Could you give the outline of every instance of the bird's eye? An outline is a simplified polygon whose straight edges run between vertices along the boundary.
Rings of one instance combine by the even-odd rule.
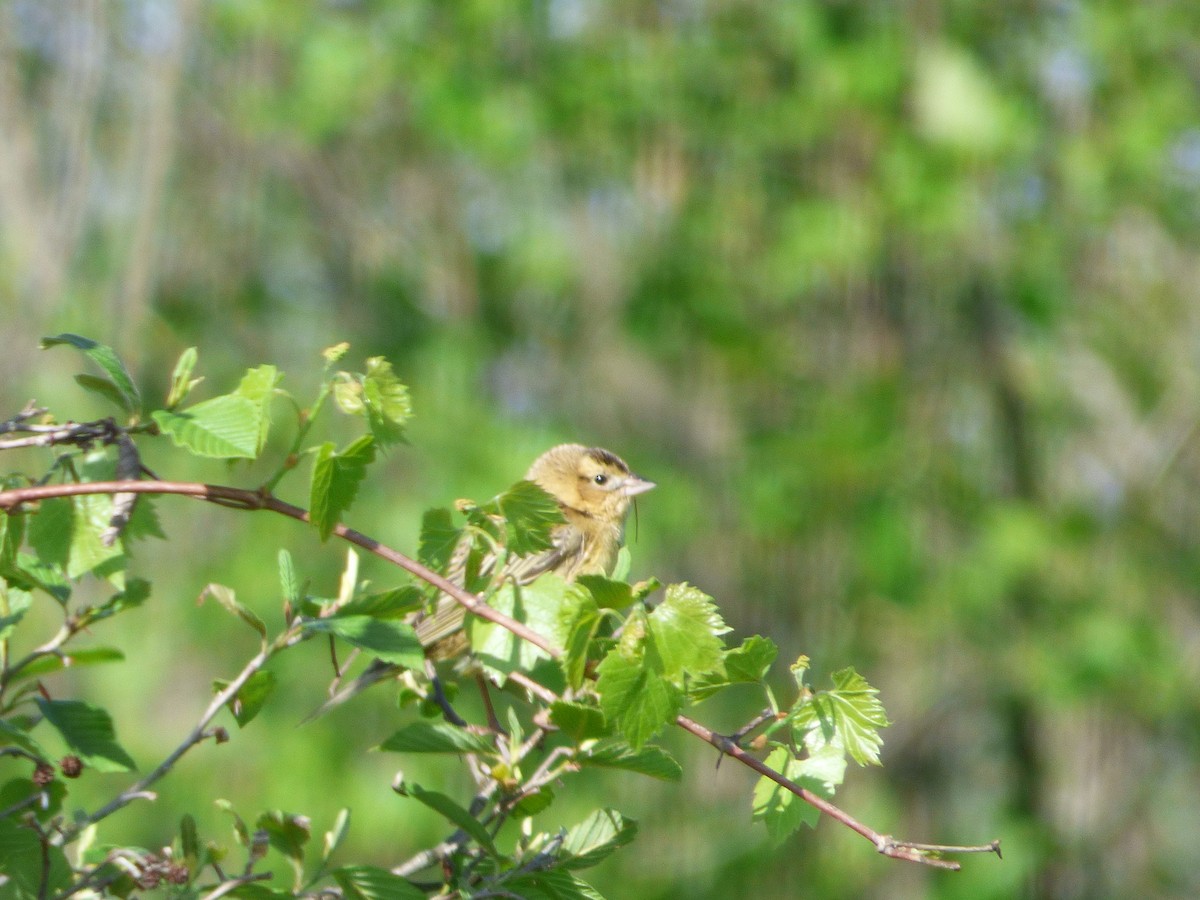
[[[605,474],[598,474],[594,476],[593,480],[595,484],[602,486],[607,482],[608,478]]]

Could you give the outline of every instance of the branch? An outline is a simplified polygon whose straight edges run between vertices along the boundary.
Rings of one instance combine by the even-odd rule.
[[[681,714],[675,724],[775,783],[870,841],[881,855],[949,870],[960,870],[960,863],[940,858],[935,854],[949,852],[1000,852],[998,840],[986,845],[966,847],[931,845],[900,841],[871,829],[825,799],[791,781],[741,748],[733,739],[717,733]],[[48,485],[0,491],[0,509],[13,513],[21,504],[56,497],[121,492],[181,495],[246,510],[268,510],[308,523],[310,517],[305,510],[260,491],[197,483],[135,480]],[[479,598],[416,561],[363,534],[338,523],[332,533],[405,570],[453,598],[473,614],[498,624],[557,659],[563,652],[534,630],[487,605]],[[151,774],[106,806],[66,831],[66,837],[72,838],[84,827],[127,804],[163,775],[185,751],[203,738],[203,727],[266,659],[270,651],[264,649],[214,701],[191,736]],[[548,703],[561,698],[548,689],[519,672],[509,677]],[[419,857],[402,867],[409,872]],[[453,838],[442,846],[453,846]],[[429,852],[435,856],[442,847]]]

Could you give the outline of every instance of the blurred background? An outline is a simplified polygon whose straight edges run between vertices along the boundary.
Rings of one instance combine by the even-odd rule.
[[[680,735],[665,738],[688,770],[682,786],[619,777],[564,785],[563,822],[608,804],[641,821],[642,839],[587,875],[607,897],[1180,898],[1200,895],[1194,852],[1200,833],[1200,506],[1200,6],[1188,2],[1038,2],[461,0],[0,0],[0,417],[35,397],[68,417],[108,414],[69,379],[83,364],[67,350],[37,351],[39,336],[74,330],[118,347],[148,396],[160,403],[175,356],[196,344],[209,395],[232,389],[245,367],[272,361],[302,403],[314,393],[323,346],[349,340],[349,365],[382,353],[415,392],[411,445],[392,452],[361,494],[349,523],[402,549],[414,550],[422,509],[503,490],[551,443],[572,439],[610,447],[661,488],[643,498],[630,531],[635,576],[694,582],[716,597],[736,634],[766,633],[780,645],[779,689],[796,654],[812,655],[816,684],[852,664],[880,689],[891,718],[880,771],[851,770],[837,802],[879,830],[914,840],[976,843],[1002,838],[1005,858],[970,858],[957,876],[881,859],[863,840],[827,821],[775,848],[749,819],[752,776]],[[140,544],[135,569],[155,582],[152,601],[94,639],[123,647],[132,659],[59,688],[112,699],[120,737],[145,767],[175,745],[206,702],[212,677],[229,678],[256,649],[255,635],[195,595],[217,578],[278,624],[277,548],[291,547],[318,594],[334,595],[345,550],[283,522],[164,499],[156,505],[171,544]],[[400,759],[363,753],[402,721],[387,690],[303,728],[329,677],[327,654],[313,643],[279,659],[282,688],[269,711],[226,746],[197,749],[163,786],[163,798],[113,822],[111,838],[166,844],[182,811],[199,810],[202,834],[230,845],[228,822],[208,801],[228,795],[248,819],[270,806],[311,815],[318,835],[351,805],[353,853],[384,863],[438,841],[444,827],[387,790]],[[255,485],[256,468],[192,465],[163,446],[147,457],[160,476]],[[751,694],[695,710],[701,721],[731,730],[762,704]],[[468,796],[457,765],[421,772],[419,780]],[[87,789],[107,798],[127,779],[96,775]],[[362,572],[384,586],[398,575],[366,561]],[[304,503],[299,474],[280,493]]]

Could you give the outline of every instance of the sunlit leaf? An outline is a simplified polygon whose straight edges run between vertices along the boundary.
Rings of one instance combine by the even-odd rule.
[[[133,413],[140,409],[140,395],[127,370],[113,349],[88,338],[69,333],[63,333],[55,336],[42,338],[41,347],[45,349],[59,345],[69,345],[82,351],[105,372],[122,399],[122,406]]]
[[[304,631],[333,634],[353,645],[369,651],[384,661],[410,668],[420,669],[424,662],[424,651],[413,627],[407,623],[390,619],[381,619],[364,615],[338,616],[309,620],[304,623]]]
[[[341,451],[335,452],[332,443],[325,443],[318,449],[313,469],[310,497],[310,518],[322,540],[327,539],[340,520],[342,515],[352,504],[369,465],[375,458],[375,438],[370,435],[363,435]]]
[[[197,455],[212,458],[255,458],[258,452],[261,429],[261,406],[244,396],[231,393],[200,402],[181,411],[156,410],[151,414],[161,431],[169,435],[176,445]]]
[[[614,809],[602,809],[595,811],[583,821],[570,829],[562,843],[562,853],[566,858],[565,867],[569,869],[583,869],[599,863],[613,852],[633,840],[637,833],[636,822],[625,818]]]
[[[408,724],[394,733],[378,746],[379,750],[413,753],[495,753],[495,742],[486,737],[443,722],[418,722]]]
[[[65,742],[87,765],[101,772],[131,771],[136,768],[136,764],[124,749],[118,744],[111,717],[105,710],[80,701],[68,700],[48,700],[39,697],[36,704],[48,723],[57,730]]]
[[[425,900],[427,894],[403,878],[384,869],[366,865],[353,865],[335,869],[330,874],[342,889],[349,900]]]

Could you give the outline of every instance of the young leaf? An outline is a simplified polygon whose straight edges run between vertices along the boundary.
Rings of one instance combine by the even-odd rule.
[[[391,619],[402,618],[422,607],[424,603],[424,596],[421,590],[412,584],[375,593],[354,596],[338,608],[338,616],[364,615],[379,619]]]
[[[763,776],[757,781],[753,794],[753,819],[764,823],[773,843],[777,845],[804,824],[815,827],[819,817],[818,811],[793,793],[767,777]],[[765,761],[768,766],[792,781],[801,774],[798,770],[798,761],[794,759],[786,747],[776,747]]]
[[[585,678],[589,647],[598,630],[602,620],[599,609],[588,591],[581,589],[579,585],[568,586],[558,613],[556,636],[557,641],[564,651],[559,661],[568,684],[576,689],[582,686]]]
[[[554,527],[566,521],[554,498],[533,482],[522,480],[480,508],[487,516],[498,515],[504,519],[506,527],[505,544],[511,554],[519,556],[527,555],[552,547],[551,533]]]
[[[648,621],[655,649],[662,661],[663,674],[674,682],[681,683],[684,672],[692,676],[701,676],[718,670],[722,661],[723,642],[719,636],[730,630],[723,622],[711,597],[688,584],[675,584],[668,587],[664,601],[649,614]]]
[[[403,784],[401,790],[403,794],[411,797],[442,816],[469,835],[491,856],[499,856],[490,834],[480,821],[470,814],[467,810],[445,795],[434,791],[428,791],[415,784]]]
[[[506,895],[523,898],[527,900],[604,900],[603,896],[590,885],[580,879],[572,873],[561,869],[545,869],[525,872],[517,877],[505,880],[502,885]]]
[[[270,404],[277,386],[282,377],[274,365],[261,365],[246,372],[234,393],[249,400],[255,407],[258,431],[254,455],[256,458],[265,445],[270,423]]]
[[[252,675],[243,685],[227,705],[234,717],[239,727],[243,728],[257,716],[275,689],[277,682],[274,673],[264,670],[260,670]],[[222,680],[214,680],[214,690],[219,691],[227,687],[230,682]]]
[[[631,586],[627,582],[614,580],[598,575],[582,575],[577,578],[577,583],[586,588],[593,598],[597,606],[601,608],[621,610],[626,608],[632,603],[634,598]]]
[[[602,809],[595,811],[586,819],[569,830],[562,844],[562,853],[565,859],[564,866],[568,869],[581,869],[596,865],[617,849],[633,840],[637,832],[637,826],[634,821],[626,819],[616,810]]]
[[[32,605],[32,593],[10,585],[0,578],[0,641],[7,640]]]
[[[348,832],[350,821],[350,808],[343,808],[339,812],[330,831],[325,832],[321,863],[323,868],[331,858],[333,854],[343,842]]]
[[[362,398],[365,405],[368,424],[372,433],[382,446],[387,446],[402,441],[404,437],[404,426],[412,416],[411,398],[407,389],[394,374],[390,363],[382,357],[373,357],[366,360],[366,372],[362,382],[363,388]]]
[[[427,894],[403,878],[384,869],[366,865],[353,865],[339,868],[330,873],[344,893],[347,900],[425,900]]]
[[[682,705],[682,695],[678,688],[656,671],[643,658],[629,658],[618,648],[608,653],[597,669],[597,689],[600,693],[601,707],[607,720],[615,725],[620,733],[636,751],[677,715]]]
[[[131,771],[137,767],[134,761],[117,742],[111,718],[105,710],[80,701],[57,701],[38,698],[36,702],[45,719],[57,730],[71,750],[96,771],[107,772]]]
[[[386,620],[363,615],[338,616],[306,621],[304,625],[305,632],[334,634],[351,644],[371,652],[384,661],[410,668],[420,669],[424,663],[424,651],[413,627],[407,623],[394,620]]]
[[[311,837],[311,821],[305,816],[287,813],[277,810],[262,813],[256,822],[256,829],[266,832],[269,844],[287,857],[292,866],[298,882],[302,876],[305,847]]]
[[[546,573],[528,585],[517,587],[507,582],[489,600],[489,606],[527,625],[534,631],[552,641],[558,626],[558,613],[569,587],[563,579],[552,573]],[[539,660],[546,658],[546,653],[536,646],[518,637],[502,626],[481,618],[470,616],[468,620],[468,632],[474,653],[486,670],[502,678],[514,671],[530,671]]]
[[[165,405],[168,410],[173,409],[181,403],[200,380],[191,378],[197,362],[198,356],[196,347],[189,347],[182,353],[177,361],[172,374],[170,387]]]
[[[285,602],[294,609],[298,606],[301,598],[301,587],[291,554],[285,549],[280,549],[277,555],[277,565],[282,595]]]
[[[189,407],[182,411],[155,410],[151,415],[161,431],[169,435],[177,446],[199,456],[222,459],[241,458],[254,458],[258,455],[262,408],[253,401],[242,395],[230,394],[212,398]]]
[[[370,435],[363,435],[341,451],[335,452],[331,443],[325,443],[318,449],[312,476],[310,503],[310,518],[322,541],[327,539],[345,511],[351,506],[357,494],[358,488],[365,477],[367,467],[375,458],[375,438]]]
[[[739,683],[762,683],[777,654],[777,646],[768,639],[756,635],[745,639],[739,647],[726,650],[723,656],[723,666],[717,670],[695,679],[688,686],[689,696],[696,701],[706,699],[729,685]]]
[[[413,753],[495,753],[496,747],[491,739],[442,722],[413,722],[397,731],[379,745],[378,750]]]
[[[813,729],[822,729],[827,743],[838,735],[847,752],[861,765],[880,765],[879,751],[883,743],[878,730],[890,724],[876,691],[853,668],[847,668],[833,674],[834,689],[820,692],[802,700],[793,718],[796,728],[801,734]]]
[[[109,379],[89,374],[78,374],[73,377],[76,383],[87,391],[112,403],[125,412],[133,412],[128,403],[128,399],[122,391]]]
[[[64,344],[72,346],[82,351],[105,372],[123,399],[122,406],[133,413],[141,409],[140,395],[128,372],[113,349],[88,338],[68,333],[63,333],[56,336],[43,338],[41,342],[42,349]]]
[[[677,781],[682,777],[682,766],[660,747],[646,746],[636,751],[623,741],[612,739],[599,742],[578,756],[579,764],[627,770],[664,780]]]

